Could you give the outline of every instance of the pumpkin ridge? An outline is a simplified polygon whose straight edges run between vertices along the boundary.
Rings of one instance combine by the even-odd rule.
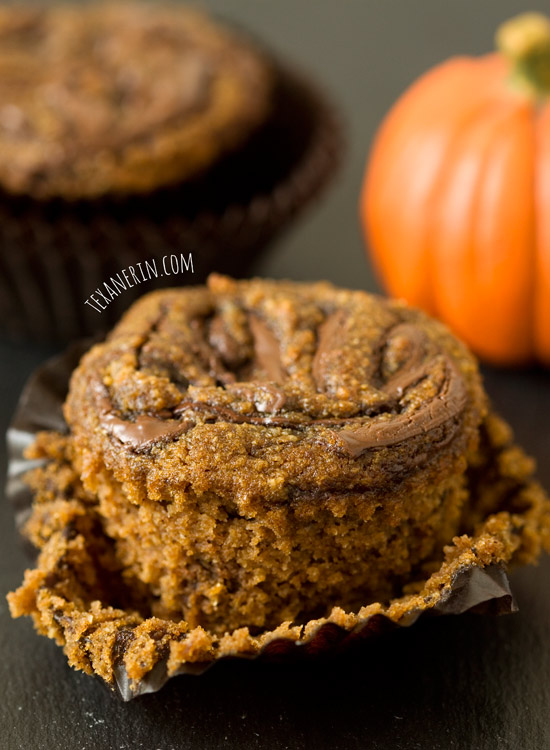
[[[445,319],[437,298],[434,294],[434,285],[437,281],[435,239],[437,221],[444,186],[454,170],[454,162],[453,155],[457,145],[465,135],[470,127],[476,123],[486,110],[490,108],[492,100],[486,98],[486,94],[479,94],[470,110],[457,125],[456,131],[450,139],[447,150],[442,159],[432,190],[431,218],[426,234],[427,256],[427,267],[426,272],[431,279],[431,307],[437,317]],[[487,85],[489,92],[492,87],[492,81],[488,80]],[[486,62],[489,55],[479,61]]]
[[[535,147],[537,156],[535,162],[534,209],[534,259],[535,277],[533,301],[534,329],[534,346],[537,357],[548,366],[550,366],[550,212],[547,208],[550,204],[550,103],[535,112]]]
[[[479,310],[479,276],[472,273],[476,251],[475,225],[479,223],[476,217],[479,207],[479,198],[487,168],[487,163],[496,132],[512,114],[512,102],[490,96],[477,111],[461,134],[457,141],[446,172],[446,179],[439,196],[439,207],[435,220],[437,237],[434,246],[434,264],[438,278],[438,315],[461,335],[479,348],[485,340],[485,333],[476,342],[476,337],[485,326],[484,309]],[[468,159],[473,170],[469,182],[465,188],[464,181],[468,176]]]
[[[430,217],[430,207],[434,202],[440,180],[441,169],[453,144],[447,144],[437,156],[438,163],[428,187],[419,187],[418,175],[426,173],[422,144],[437,133],[446,133],[451,125],[458,135],[468,119],[475,118],[480,107],[485,107],[485,99],[494,86],[495,64],[500,67],[501,63],[495,55],[487,55],[482,58],[458,57],[441,64],[414,83],[388,115],[374,142],[374,158],[365,175],[360,205],[366,221],[375,269],[379,278],[384,280],[387,291],[395,297],[404,296],[412,303],[434,314],[433,283],[412,278],[417,274],[426,277],[426,268],[430,262],[430,253],[419,249],[428,242],[433,230],[421,217]],[[403,201],[403,190],[416,207],[414,217],[401,217],[395,202],[398,194]],[[409,157],[405,164],[401,158],[395,159],[394,154],[401,154],[406,141],[417,139],[420,145],[414,158]],[[451,93],[454,100],[449,116],[441,106],[441,95],[449,99],[449,78],[452,74]],[[471,112],[465,114],[462,102],[471,92],[475,92],[475,102],[469,102]],[[411,117],[414,124],[410,139],[403,139],[404,132],[410,128]],[[438,124],[426,135],[426,121]],[[411,267],[411,250],[416,265]],[[408,265],[411,274],[403,274]],[[412,182],[408,178],[409,171],[413,175]],[[483,81],[483,93],[478,89]],[[399,222],[392,221],[392,214]],[[398,272],[397,266],[405,266]]]
[[[507,357],[506,352],[512,352],[516,361],[528,361],[534,356],[533,331],[534,309],[534,183],[535,179],[533,109],[528,102],[513,98],[505,103],[509,111],[495,128],[494,135],[489,144],[482,171],[481,195],[490,167],[507,148],[514,154],[518,152],[520,142],[525,142],[526,159],[522,159],[522,165],[529,162],[528,188],[519,191],[515,201],[523,199],[530,205],[524,210],[519,212],[519,216],[510,228],[519,234],[522,226],[525,237],[517,239],[508,249],[509,253],[506,263],[508,270],[507,276],[517,297],[504,305],[501,310],[502,317],[490,330],[493,337],[501,332],[501,341],[497,343],[495,350],[500,359]],[[509,198],[519,176],[512,166],[511,176],[509,167],[497,182],[503,191],[503,196]],[[474,268],[481,264],[486,256],[483,238],[474,236],[473,249]],[[475,208],[476,225],[494,214],[495,206],[490,210],[481,202],[479,193]],[[489,309],[493,309],[506,290],[501,277],[490,294]],[[503,207],[499,204],[496,208],[496,223],[508,222],[509,216],[507,212],[500,214]],[[487,244],[489,250],[500,245],[493,237]],[[507,145],[512,137],[516,139],[513,146]],[[486,356],[490,359],[493,355],[488,351]],[[492,265],[498,267],[493,257]]]

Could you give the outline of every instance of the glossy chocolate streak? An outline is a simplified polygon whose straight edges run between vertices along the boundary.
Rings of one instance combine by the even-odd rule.
[[[280,358],[280,346],[278,340],[268,326],[261,319],[254,315],[249,315],[249,326],[254,339],[255,359],[255,369],[257,368],[264,371],[268,380],[279,383],[283,382],[287,377]]]
[[[209,324],[208,339],[209,343],[227,365],[237,368],[245,362],[247,358],[247,354],[246,347],[240,346],[226,326],[222,318],[214,315]]]
[[[107,388],[101,384],[95,387],[96,402],[98,406],[99,419],[101,427],[108,433],[125,445],[137,451],[149,449],[155,443],[169,441],[189,430],[194,424],[188,420],[177,419],[166,419],[159,416],[140,415],[134,422],[122,419],[115,414],[109,398]]]
[[[158,442],[166,442],[188,431],[194,423],[184,420],[168,420],[146,415],[141,415],[133,422],[123,420],[111,414],[106,414],[101,416],[101,424],[108,432],[122,442],[135,450],[147,448]]]
[[[371,422],[356,430],[345,429],[335,433],[351,456],[357,457],[369,449],[394,445],[429,432],[445,425],[450,431],[449,440],[458,429],[455,419],[461,414],[467,403],[467,393],[461,375],[449,358],[446,362],[447,376],[440,392],[436,397],[411,414],[400,414],[386,421]]]
[[[256,413],[243,414],[228,406],[189,399],[184,400],[170,412],[157,415],[139,415],[135,421],[123,420],[114,413],[106,388],[102,386],[96,392],[101,424],[108,433],[133,450],[146,450],[155,443],[171,441],[194,427],[197,417],[207,422],[221,420],[237,424],[251,424],[301,430],[315,426],[339,428],[331,430],[342,450],[355,459],[370,449],[392,446],[444,427],[443,434],[437,436],[437,444],[444,444],[453,438],[459,428],[458,418],[467,404],[468,396],[462,376],[450,357],[442,354],[445,370],[443,383],[435,396],[415,409],[399,413],[399,402],[406,390],[416,385],[429,376],[435,353],[426,334],[412,323],[401,323],[385,334],[385,340],[380,342],[381,351],[388,341],[403,337],[404,360],[381,388],[388,397],[356,417],[340,418],[312,418],[305,414],[278,414],[286,405],[286,395],[282,389],[261,381],[246,383],[232,382],[214,350],[205,342],[204,347],[196,347],[197,354],[220,380],[226,380],[226,390],[255,403]],[[250,314],[249,323],[255,346],[254,368],[273,382],[283,383],[288,377],[282,366],[279,344],[274,334],[260,318]],[[324,363],[327,354],[341,345],[345,313],[338,311],[327,318],[319,330],[319,346],[312,364],[312,373],[316,383],[322,383]],[[192,325],[198,339],[204,331]]]
[[[206,372],[218,382],[225,385],[235,382],[235,375],[224,367],[222,362],[218,353],[210,344],[205,337],[205,322],[197,319],[193,319],[190,326],[194,334],[194,337],[192,345],[195,353],[203,363]]]

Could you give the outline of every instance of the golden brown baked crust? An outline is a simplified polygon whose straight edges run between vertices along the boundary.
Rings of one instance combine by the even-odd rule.
[[[116,555],[127,575],[142,582],[152,595],[151,609],[156,615],[221,633],[243,626],[266,630],[285,620],[304,620],[337,604],[352,610],[369,600],[389,600],[416,569],[456,533],[467,490],[464,472],[478,445],[478,428],[487,408],[474,359],[441,325],[402,305],[359,292],[337,289],[330,285],[263,281],[239,282],[213,276],[208,287],[153,293],[134,306],[105,342],[91,349],[73,375],[65,412],[72,435],[73,462],[87,492],[98,499],[98,510],[105,533],[116,542]]]
[[[105,194],[141,193],[182,181],[208,167],[224,153],[239,145],[268,116],[271,92],[269,65],[253,47],[225,28],[221,28],[200,13],[181,6],[123,2],[101,2],[75,6],[55,5],[48,8],[11,6],[0,9],[0,184],[4,191],[36,197],[90,198]]]

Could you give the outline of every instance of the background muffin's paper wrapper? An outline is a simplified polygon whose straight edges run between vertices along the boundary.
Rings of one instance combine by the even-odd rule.
[[[139,681],[131,681],[121,660],[115,663],[113,689],[125,701],[143,694],[157,691],[173,676],[185,673],[201,674],[221,657],[262,658],[280,661],[336,653],[360,641],[368,640],[397,627],[408,627],[420,618],[429,615],[460,614],[469,611],[479,613],[502,614],[517,611],[502,559],[482,565],[471,552],[465,556],[470,562],[457,562],[445,584],[426,595],[426,588],[422,589],[423,598],[419,601],[418,595],[403,596],[384,606],[378,604],[370,605],[365,617],[333,610],[329,617],[312,621],[301,627],[288,625],[286,638],[283,625],[271,637],[250,638],[250,643],[262,641],[257,648],[221,654],[209,660],[182,664],[174,673],[168,674],[166,657],[160,658],[154,667]],[[61,408],[67,391],[70,374],[91,342],[87,340],[75,343],[63,354],[48,361],[35,372],[25,387],[8,434],[9,462],[7,496],[14,506],[17,524],[20,530],[31,513],[32,493],[23,480],[24,473],[38,464],[24,457],[24,450],[32,443],[37,432],[45,430],[67,431]],[[535,490],[540,503],[536,522],[543,511],[548,518],[548,501],[536,483],[529,480],[518,493]]]
[[[322,90],[306,77],[274,60],[275,88],[273,113],[246,145],[221,160],[217,166],[190,183],[157,190],[148,195],[73,201],[39,201],[0,193],[0,331],[36,339],[69,341],[109,329],[140,294],[160,287],[201,284],[212,271],[241,276],[248,272],[255,258],[324,190],[337,170],[343,149],[343,130],[338,113]],[[105,293],[104,281],[116,288],[110,278],[145,261],[155,261],[159,274],[138,285],[131,281],[100,314],[85,302],[98,288]],[[162,257],[193,256],[193,270],[173,275],[162,274]]]

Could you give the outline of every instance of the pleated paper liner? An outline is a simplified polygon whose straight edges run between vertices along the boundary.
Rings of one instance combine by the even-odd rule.
[[[64,340],[108,330],[138,296],[155,288],[202,283],[210,272],[217,271],[243,277],[257,256],[318,196],[334,174],[341,158],[343,143],[341,122],[334,108],[314,84],[300,74],[274,63],[276,78],[273,111],[266,124],[244,145],[202,176],[189,183],[141,196],[70,202],[56,199],[46,202],[0,194],[0,331],[41,340]],[[131,276],[125,290],[118,286],[115,295],[102,313],[84,302],[99,288],[105,293],[104,282],[114,286],[110,279],[133,265],[140,284]],[[162,257],[175,255],[180,271],[162,276]],[[146,262],[155,262],[158,275],[139,272],[137,264]],[[187,260],[192,254],[192,269],[185,270],[181,255]]]
[[[66,433],[61,407],[67,391],[69,376],[90,342],[83,342],[42,366],[27,383],[8,435],[10,456],[7,495],[14,505],[18,527],[41,539],[42,549],[35,569],[26,572],[24,585],[9,599],[13,615],[31,614],[39,632],[58,640],[72,665],[98,675],[124,700],[159,690],[173,675],[200,674],[224,657],[289,661],[339,653],[398,627],[408,627],[423,617],[465,613],[503,614],[516,610],[506,573],[507,565],[535,562],[543,547],[550,547],[550,501],[533,476],[533,463],[514,442],[510,428],[493,413],[483,423],[479,463],[467,470],[472,500],[464,512],[462,534],[454,539],[391,602],[368,602],[356,612],[345,612],[337,606],[326,616],[300,624],[285,622],[274,630],[252,635],[245,627],[221,637],[198,628],[189,629],[186,623],[162,620],[138,611],[134,594],[117,574],[112,542],[93,523],[93,506],[87,501],[76,474],[67,481],[65,495],[50,498],[56,509],[43,502],[33,507],[33,493],[23,478],[32,469],[46,462],[25,457],[25,449],[34,442],[36,434],[45,430]],[[61,435],[53,452],[59,452],[64,439]]]

